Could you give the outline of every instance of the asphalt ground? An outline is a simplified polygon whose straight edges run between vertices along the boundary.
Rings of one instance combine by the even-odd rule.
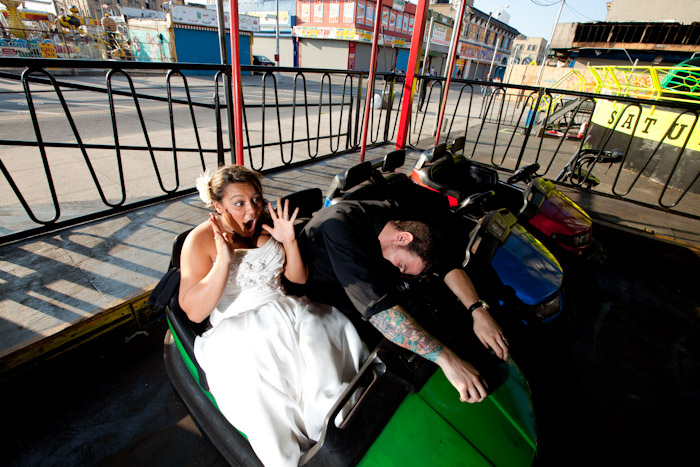
[[[531,384],[539,431],[540,453],[539,465],[697,465],[695,445],[698,433],[695,422],[700,414],[700,297],[694,273],[699,265],[697,250],[629,231],[596,225],[596,234],[605,251],[605,261],[567,263],[567,288],[578,313],[571,327],[557,333],[543,333],[505,323],[513,355]],[[165,324],[161,321],[126,341],[123,337],[109,336],[50,361],[3,384],[5,434],[0,464],[7,466],[52,465],[226,465],[201,432],[169,382],[162,358]]]

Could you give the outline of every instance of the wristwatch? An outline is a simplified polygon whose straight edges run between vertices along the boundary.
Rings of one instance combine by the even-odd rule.
[[[467,312],[471,314],[471,313],[479,308],[483,308],[487,310],[488,312],[489,307],[486,302],[482,301],[483,300],[479,300],[467,308]]]

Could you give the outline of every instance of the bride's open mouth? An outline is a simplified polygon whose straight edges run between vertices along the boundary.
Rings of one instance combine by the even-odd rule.
[[[250,233],[254,230],[256,219],[251,219],[243,224],[244,229],[246,233]]]

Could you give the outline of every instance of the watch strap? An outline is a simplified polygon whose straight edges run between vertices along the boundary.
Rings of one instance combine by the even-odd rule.
[[[479,308],[483,308],[487,310],[488,310],[488,306],[483,300],[479,300],[467,308],[467,312],[471,314],[471,313]]]

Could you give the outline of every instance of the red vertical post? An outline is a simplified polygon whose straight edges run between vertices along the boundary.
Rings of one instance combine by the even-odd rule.
[[[233,108],[231,113],[234,120],[234,133],[235,155],[236,164],[240,165],[244,165],[243,148],[243,132],[242,109],[242,91],[240,65],[239,23],[237,0],[229,0],[230,16],[231,65],[233,93]]]
[[[466,0],[462,0],[460,6],[453,30],[454,38],[452,42],[452,48],[449,52],[449,56],[445,86],[443,92],[443,96],[436,130],[435,145],[439,143],[441,128],[446,107],[448,94],[451,83],[452,75],[456,58],[456,51],[458,47],[466,4]]]
[[[379,28],[381,23],[381,17],[383,6],[383,0],[378,0],[376,4],[375,19],[373,34],[372,48],[366,98],[365,110],[363,122],[361,146],[361,162],[364,162],[365,158],[367,134],[369,122],[369,116],[371,104],[373,97],[374,81],[376,69],[376,64],[378,49]]]
[[[401,107],[401,112],[399,118],[399,125],[396,143],[396,149],[403,149],[406,147],[407,137],[410,126],[410,118],[414,93],[415,76],[418,72],[419,61],[425,30],[425,25],[428,12],[428,0],[419,0],[417,5],[412,38],[404,85],[403,100]]]

